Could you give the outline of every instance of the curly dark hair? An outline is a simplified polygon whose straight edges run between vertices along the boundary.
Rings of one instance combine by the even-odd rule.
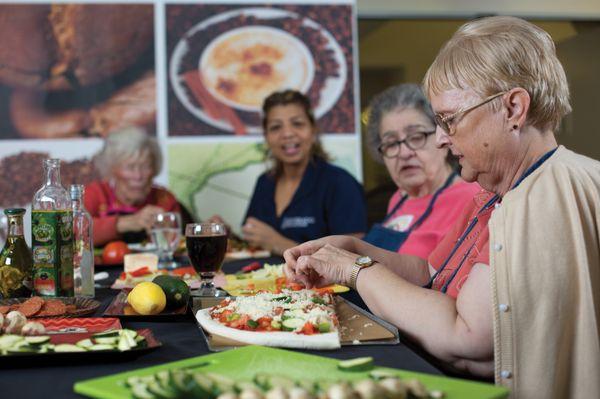
[[[293,104],[299,105],[304,111],[309,120],[311,125],[319,135],[310,100],[307,96],[298,91],[289,89],[282,91],[274,92],[264,99],[262,108],[263,114],[262,123],[265,133],[268,120],[268,115],[271,109],[277,106],[281,106]],[[318,136],[317,139],[313,145],[311,151],[311,162],[315,158],[319,158],[326,161],[331,158],[323,148]],[[274,166],[271,171],[277,178],[281,175],[283,166],[280,161],[273,158]],[[269,158],[269,153],[267,152],[266,157]]]

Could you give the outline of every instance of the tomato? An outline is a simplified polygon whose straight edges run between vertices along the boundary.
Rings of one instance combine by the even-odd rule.
[[[307,321],[300,332],[306,335],[312,335],[316,333],[317,331],[317,330],[313,324]]]
[[[122,264],[124,259],[124,255],[130,253],[129,248],[125,242],[121,241],[114,241],[108,243],[104,248],[102,255],[102,263],[110,265],[118,264]]]

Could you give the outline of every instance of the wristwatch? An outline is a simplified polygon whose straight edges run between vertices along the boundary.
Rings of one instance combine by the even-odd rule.
[[[359,272],[363,269],[371,266],[376,262],[368,256],[359,256],[356,260],[353,267],[350,278],[350,288],[356,290],[356,282]]]

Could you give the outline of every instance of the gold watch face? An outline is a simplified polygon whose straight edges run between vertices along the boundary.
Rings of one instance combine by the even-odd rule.
[[[355,262],[356,265],[360,267],[366,267],[371,266],[374,262],[370,257],[366,256],[362,256],[358,258],[357,258]]]

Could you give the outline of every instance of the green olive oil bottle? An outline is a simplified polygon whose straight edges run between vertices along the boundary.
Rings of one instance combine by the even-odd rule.
[[[29,297],[33,289],[32,276],[32,257],[31,252],[25,240],[23,230],[23,218],[26,210],[22,208],[12,208],[3,210],[8,219],[8,234],[5,245],[0,254],[0,297],[6,299],[6,298]]]

